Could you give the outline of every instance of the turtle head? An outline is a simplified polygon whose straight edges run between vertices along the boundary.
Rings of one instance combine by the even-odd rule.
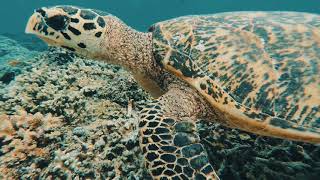
[[[76,7],[74,6],[56,6],[54,7],[36,9],[28,21],[26,28],[26,33],[33,34],[45,41],[49,46],[56,46],[68,49],[76,53],[89,58],[103,61],[122,66],[131,71],[142,73],[150,70],[149,66],[153,65],[152,40],[152,34],[150,33],[140,32],[135,30],[116,17],[108,13],[96,10]]]
[[[36,35],[47,43],[52,46],[57,46],[65,48],[87,57],[94,58],[101,56],[102,50],[101,50],[104,45],[106,28],[107,24],[106,20],[106,16],[111,15],[100,11],[89,9],[84,9],[72,6],[56,6],[49,8],[43,8],[37,9],[29,19],[26,29],[26,33],[34,34]]]

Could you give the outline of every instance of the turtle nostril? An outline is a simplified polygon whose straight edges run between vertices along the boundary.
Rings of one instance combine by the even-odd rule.
[[[45,17],[46,16],[46,12],[41,8],[39,9],[37,9],[34,11],[40,13],[42,17]]]

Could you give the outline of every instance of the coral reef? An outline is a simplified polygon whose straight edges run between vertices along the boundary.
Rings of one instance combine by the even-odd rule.
[[[5,36],[0,35],[0,83],[8,84],[14,79],[16,75],[20,74],[23,68],[28,65],[28,62],[33,59],[33,57],[37,55],[39,53],[35,51],[32,51],[22,46],[16,41],[9,38]]]
[[[18,115],[9,116],[5,115],[0,115],[0,141],[0,178],[19,178],[18,173],[21,169],[15,167],[18,165],[23,165],[27,164],[32,166],[34,169],[38,169],[41,165],[42,161],[48,158],[50,150],[46,144],[46,143],[51,144],[56,142],[55,139],[61,134],[57,131],[54,130],[62,126],[61,119],[54,117],[50,114],[44,116],[38,112],[34,115],[27,114],[25,111],[21,111]],[[32,164],[29,163],[30,159],[32,159]]]
[[[131,76],[118,67],[92,61],[82,59],[60,49],[53,49],[39,57],[36,64],[22,76],[17,77],[15,84],[6,88],[6,92],[3,92],[5,101],[0,102],[0,112],[13,113],[20,109],[24,109],[31,113],[41,112],[44,113],[51,113],[56,116],[63,116],[65,120],[71,123],[76,124],[80,122],[89,122],[101,118],[107,119],[108,111],[112,111],[113,119],[117,116],[113,108],[111,101],[116,103],[121,106],[126,107],[127,103],[130,99],[135,100],[145,100],[147,96],[144,91],[140,89]]]
[[[142,157],[139,150],[137,139],[136,122],[135,118],[122,118],[112,121],[98,120],[90,124],[75,127],[64,124],[62,119],[53,117],[51,115],[43,116],[39,113],[31,116],[22,111],[21,115],[15,115],[11,116],[3,115],[0,117],[2,122],[0,128],[0,140],[1,144],[0,149],[0,178],[11,179],[25,178],[26,179],[36,179],[40,178],[47,179],[57,178],[64,179],[76,179],[84,178],[95,179],[99,178],[108,179],[112,179],[116,177],[126,177],[133,180],[138,175],[144,178],[148,176],[143,168]]]
[[[147,94],[139,88],[131,76],[118,67],[82,59],[61,49],[52,48],[36,59],[31,68],[26,69],[21,75],[17,76],[15,81],[0,90],[0,114],[6,114],[13,116],[20,111],[26,111],[33,114],[39,112],[45,114],[50,113],[54,116],[62,118],[63,125],[53,132],[58,135],[56,141],[44,141],[48,154],[45,159],[38,157],[29,158],[21,164],[16,164],[15,170],[9,168],[11,160],[6,161],[2,167],[11,178],[21,177],[26,178],[49,178],[53,177],[67,178],[112,179],[116,177],[126,177],[130,179],[139,179],[139,177],[149,177],[143,166],[142,155],[138,146],[137,129],[137,116],[135,112],[128,114],[127,103],[131,101],[143,101],[148,98]],[[3,151],[3,157],[11,155]],[[41,161],[41,167],[37,166],[37,161]],[[0,144],[5,142],[0,138]]]
[[[202,123],[198,123],[202,142],[205,146],[209,155],[210,159],[221,179],[248,179],[252,180],[261,179],[294,180],[298,179],[305,180],[314,180],[320,178],[320,146],[307,143],[296,142],[274,138],[260,136],[245,132],[240,130],[228,128],[218,124],[200,122]]]
[[[28,49],[23,46],[18,42],[17,41],[2,35],[0,35],[0,58],[1,66],[5,65],[5,63],[9,60],[13,59],[22,60],[20,61],[32,58],[38,53],[37,51],[33,51]]]
[[[5,33],[1,34],[1,35],[8,38],[9,39],[13,40],[18,43],[18,45],[23,47],[27,49],[36,53],[35,51],[37,51],[41,52],[46,50],[47,48],[47,44],[40,39],[36,36],[33,36],[29,34],[21,33]]]
[[[137,111],[150,97],[140,88],[129,74],[119,67],[80,58],[64,50],[52,48],[33,58],[28,65],[21,69],[21,74],[8,84],[0,83],[0,179],[55,179],[151,179],[144,167],[137,136]],[[258,136],[238,130],[224,127],[218,124],[199,121],[198,126],[202,141],[210,156],[210,160],[222,179],[316,179],[320,177],[320,146]],[[136,104],[136,108],[130,109],[127,104],[132,101]]]

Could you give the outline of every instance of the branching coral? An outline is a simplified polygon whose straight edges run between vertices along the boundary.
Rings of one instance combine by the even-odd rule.
[[[5,175],[11,177],[15,177],[15,174],[18,169],[15,169],[15,165],[23,163],[30,158],[40,158],[44,159],[48,158],[49,151],[46,147],[42,147],[43,142],[47,141],[55,137],[60,134],[52,133],[56,129],[62,126],[62,120],[49,114],[45,116],[39,113],[33,114],[35,115],[28,114],[24,111],[20,111],[19,115],[14,115],[10,116],[6,115],[0,115],[0,155],[0,174]]]
[[[126,177],[133,179],[138,176],[143,178],[148,176],[143,168],[143,162],[138,145],[137,130],[136,128],[137,124],[136,117],[126,118],[120,118],[116,120],[98,120],[87,125],[75,127],[64,125],[62,127],[61,119],[53,117],[50,115],[44,116],[38,113],[33,116],[22,111],[19,115],[9,116],[5,115],[1,115],[0,140],[1,147],[0,166],[0,178],[11,179],[26,178],[37,179],[35,178],[46,179],[58,178],[67,179],[79,179],[83,178],[94,179],[104,179],[120,177]],[[118,109],[117,111],[122,114],[126,113]]]

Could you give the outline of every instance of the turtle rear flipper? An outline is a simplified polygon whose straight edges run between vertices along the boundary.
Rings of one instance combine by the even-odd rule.
[[[195,121],[178,121],[177,119],[166,116],[164,110],[161,98],[147,105],[145,109],[143,109],[140,115],[141,119],[139,123],[140,133],[140,145],[144,154],[146,167],[148,168],[151,174],[154,179],[219,179],[209,161],[208,156],[204,148],[200,143],[200,139],[196,132]]]

